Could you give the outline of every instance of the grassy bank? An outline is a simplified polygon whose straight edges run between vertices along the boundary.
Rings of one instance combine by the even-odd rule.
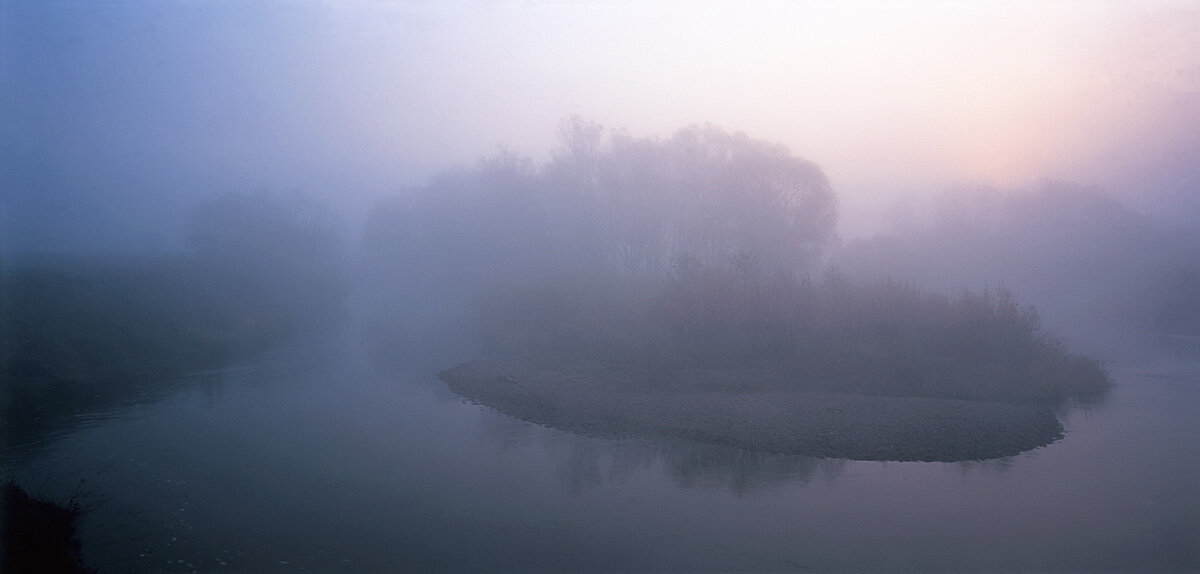
[[[519,419],[580,434],[610,438],[680,439],[771,453],[863,460],[908,461],[949,461],[980,460],[1010,456],[1057,441],[1064,431],[1050,407],[948,399],[859,395],[855,394],[799,391],[782,380],[754,370],[690,370],[664,382],[646,371],[615,371],[596,364],[579,364],[549,368],[521,360],[475,361],[441,372],[439,376],[458,394]]]
[[[16,444],[33,437],[62,417],[109,407],[135,399],[183,373],[243,360],[260,352],[291,333],[293,319],[265,293],[244,288],[233,278],[188,257],[88,258],[54,257],[27,258],[9,265],[0,281],[3,295],[0,332],[3,342],[3,391],[0,402],[4,416],[2,430],[6,439]]]

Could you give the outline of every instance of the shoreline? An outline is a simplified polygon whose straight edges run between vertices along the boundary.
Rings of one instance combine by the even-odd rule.
[[[594,364],[546,367],[518,360],[473,360],[437,374],[458,395],[512,417],[572,433],[605,438],[681,439],[772,453],[876,461],[925,461],[950,462],[1008,457],[1058,441],[1064,430],[1051,407],[949,399],[859,395],[756,387],[754,379],[764,376],[752,371],[743,372],[734,391],[721,386],[739,378],[738,373],[694,371],[685,374],[693,383],[654,384],[660,378],[645,372],[607,370]]]

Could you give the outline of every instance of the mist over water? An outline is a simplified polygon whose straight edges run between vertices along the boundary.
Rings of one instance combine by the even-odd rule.
[[[182,571],[233,568],[260,570],[524,569],[545,570],[683,569],[828,570],[1029,569],[1173,569],[1194,563],[1197,459],[1188,446],[1197,429],[1188,410],[1197,406],[1193,368],[1117,374],[1118,389],[1105,408],[1068,417],[1068,439],[1030,453],[1000,460],[954,463],[881,463],[785,456],[691,443],[593,439],[526,424],[456,398],[415,363],[412,375],[381,377],[326,339],[317,351],[300,346],[298,365],[282,355],[257,367],[209,377],[207,382],[147,408],[136,407],[114,420],[87,425],[22,461],[18,477],[53,491],[85,476],[97,499],[81,526],[88,555],[109,569]]]
[[[1187,571],[1200,568],[1200,418],[1200,247],[1198,10],[1175,4],[888,6],[865,4],[382,4],[273,5],[12,3],[0,7],[0,480],[4,481],[2,569],[40,571],[52,558],[101,571]],[[34,528],[37,512],[63,521],[53,536]],[[62,541],[62,556],[45,556],[27,540]]]

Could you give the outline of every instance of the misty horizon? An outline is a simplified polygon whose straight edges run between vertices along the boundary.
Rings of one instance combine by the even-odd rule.
[[[707,123],[783,145],[825,170],[842,203],[841,234],[847,238],[865,237],[885,228],[887,213],[905,198],[982,184],[1002,189],[1028,189],[1045,179],[1098,187],[1133,208],[1178,224],[1197,219],[1195,155],[1200,131],[1194,10],[1170,4],[928,6],[921,10],[858,4],[763,4],[737,9],[723,4],[654,6],[535,3],[428,7],[376,3],[293,7],[202,4],[168,7],[11,2],[0,8],[2,108],[7,144],[1,153],[3,250],[122,251],[181,247],[174,233],[193,204],[229,192],[298,191],[327,200],[357,220],[373,199],[428,184],[437,173],[457,165],[469,167],[501,146],[543,164],[551,156],[560,119],[575,115],[639,137],[668,137],[679,128]]]
[[[554,2],[48,2],[0,1],[0,571],[20,572],[371,571],[1191,571],[1200,565],[1200,255],[1200,6],[1170,2]]]

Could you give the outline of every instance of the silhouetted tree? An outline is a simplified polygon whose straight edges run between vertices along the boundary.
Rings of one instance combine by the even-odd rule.
[[[673,255],[690,255],[706,265],[726,265],[731,258],[752,255],[765,265],[798,270],[812,262],[833,240],[836,221],[836,201],[826,177],[815,164],[790,155],[784,146],[752,139],[740,133],[731,134],[711,125],[685,128],[664,142],[653,138],[636,139],[619,132],[602,141],[603,127],[571,117],[559,130],[563,145],[545,169],[546,183],[555,193],[568,195],[591,210],[590,217],[578,217],[578,222],[598,231],[607,259],[625,270],[666,270]]]
[[[596,320],[597,329],[621,328],[617,313],[582,301],[648,299],[677,273],[671,262],[688,261],[700,269],[729,269],[743,276],[797,275],[815,260],[833,240],[837,204],[826,178],[816,165],[790,155],[784,147],[707,126],[687,128],[666,140],[634,137],[573,116],[560,123],[560,144],[544,166],[503,149],[469,169],[446,170],[427,185],[377,203],[367,221],[364,244],[373,280],[365,290],[376,306],[400,316],[386,322],[411,325],[395,340],[446,326],[454,308],[491,300],[490,309],[513,304],[481,322],[495,327],[495,338],[516,339],[511,313],[542,317],[543,326],[565,325],[586,314]],[[536,330],[544,341],[553,341],[557,336],[553,328]]]

